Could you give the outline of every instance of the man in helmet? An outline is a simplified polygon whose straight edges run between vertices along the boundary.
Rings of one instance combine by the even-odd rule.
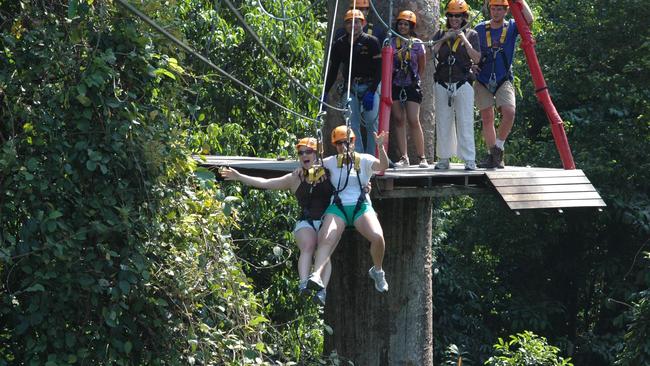
[[[491,19],[478,25],[475,29],[479,36],[479,42],[481,46],[481,59],[479,65],[479,71],[475,85],[475,103],[481,114],[483,135],[488,149],[488,156],[478,166],[482,168],[504,168],[504,144],[513,126],[515,115],[515,94],[513,84],[512,64],[515,50],[515,44],[518,33],[515,22],[512,18],[506,22],[505,17],[509,9],[508,0],[489,0],[489,4]],[[523,6],[523,15],[528,24],[532,23],[534,19],[531,11],[525,0],[509,0],[513,3],[520,2]],[[494,104],[501,114],[501,121],[497,132],[494,123],[495,117]]]
[[[387,32],[382,25],[375,25],[369,21],[370,9],[370,4],[369,0],[350,0],[349,9],[358,9],[363,13],[365,18],[367,22],[363,29],[365,33],[375,36],[379,41],[380,43],[383,42]],[[337,29],[335,33],[334,40],[335,40],[346,34],[345,27],[342,27]]]
[[[376,37],[366,34],[362,28],[365,23],[365,17],[361,11],[355,9],[347,11],[344,17],[346,34],[336,40],[332,46],[329,71],[326,77],[325,90],[326,96],[336,80],[340,64],[344,65],[343,74],[345,79],[348,79],[348,69],[351,61],[351,73],[349,81],[345,80],[346,91],[348,83],[350,83],[350,106],[351,112],[350,119],[351,127],[357,136],[356,143],[356,151],[375,155],[375,143],[373,134],[378,128],[378,121],[379,99],[375,94],[381,79],[381,51],[379,42]],[[362,124],[366,131],[365,140],[361,132]],[[351,60],[350,57],[350,49],[352,43],[354,45]],[[345,102],[348,98],[344,91],[343,96]]]
[[[346,125],[335,127],[331,135],[331,142],[336,148],[338,155],[328,157],[323,160],[323,165],[330,173],[330,180],[335,189],[330,206],[325,211],[318,239],[318,245],[314,259],[314,272],[310,275],[307,287],[313,290],[321,291],[327,286],[323,281],[330,258],[336,247],[346,227],[353,227],[370,242],[370,252],[373,264],[368,273],[370,277],[374,282],[375,289],[380,292],[388,292],[388,287],[382,267],[385,245],[382,227],[372,206],[368,195],[364,190],[375,171],[381,171],[388,168],[388,157],[382,144],[388,133],[384,131],[378,134],[374,132],[373,136],[379,149],[379,159],[370,154],[358,153],[354,151],[355,134]]]

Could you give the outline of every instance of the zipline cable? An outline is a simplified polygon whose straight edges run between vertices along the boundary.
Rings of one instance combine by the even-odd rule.
[[[276,16],[271,13],[266,9],[264,7],[262,3],[262,0],[258,0],[258,6],[264,14],[271,18],[275,20],[282,21],[288,21],[296,19],[301,17],[305,15],[312,8],[319,3],[323,1],[324,0],[315,0],[309,7],[299,14],[295,16],[289,17],[280,17]]]
[[[205,57],[200,54],[192,48],[168,32],[155,22],[130,4],[125,0],[115,0],[121,5],[155,29],[171,41],[206,64],[220,73],[233,82],[270,103],[293,115],[311,121],[316,121],[312,118],[290,109],[283,105],[259,92],[230,74],[226,71],[217,66]]]
[[[249,25],[242,15],[233,4],[230,0],[223,0],[228,7],[238,19],[246,31],[272,60],[297,86],[308,94],[313,98],[321,102],[323,101],[310,92],[309,89],[293,76],[292,76],[290,72],[264,44],[256,33]],[[331,105],[325,104],[328,107],[338,111],[345,111],[345,109],[341,109]]]

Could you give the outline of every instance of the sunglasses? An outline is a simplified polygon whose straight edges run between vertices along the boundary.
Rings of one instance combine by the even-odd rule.
[[[450,13],[446,14],[446,17],[449,18],[461,18],[465,15],[463,14],[459,14],[461,13],[455,14]]]
[[[342,145],[347,143],[347,141],[345,140],[339,140],[341,141],[336,141],[335,144],[338,145]]]
[[[299,156],[307,155],[312,154],[316,151],[312,149],[308,149],[306,150],[299,150],[298,153]]]

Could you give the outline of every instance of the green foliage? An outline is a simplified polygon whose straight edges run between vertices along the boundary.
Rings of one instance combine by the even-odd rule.
[[[495,350],[497,355],[490,358],[484,365],[502,366],[506,366],[510,365],[515,366],[572,366],[569,359],[565,359],[558,356],[559,348],[549,345],[544,337],[540,337],[529,331],[510,336],[510,341],[505,341],[501,338],[498,339],[498,343],[494,345]]]
[[[240,265],[236,243],[231,241],[230,231],[234,224],[233,200],[214,186],[212,173],[195,170],[189,149],[233,153],[285,154],[295,132],[307,125],[257,123],[263,120],[282,121],[285,116],[260,102],[239,97],[195,60],[191,60],[122,10],[108,3],[74,0],[63,6],[58,2],[21,3],[3,2],[1,11],[14,17],[1,25],[0,107],[0,187],[0,279],[0,364],[204,364],[227,365],[254,364],[292,364],[291,358],[301,358],[297,340],[307,334],[308,347],[321,343],[314,312],[297,326],[275,329],[260,298]],[[143,10],[177,34],[187,31],[190,43],[202,41],[190,22],[177,23],[179,14],[198,15],[203,4],[185,1],[168,8],[154,2],[142,3]],[[248,45],[232,24],[206,8],[211,24],[220,24],[230,41],[220,43],[213,56],[223,55],[232,64],[233,40]],[[301,103],[284,94],[271,96],[296,108]],[[309,47],[322,47],[308,33]],[[319,348],[314,346],[309,356],[315,363]],[[249,74],[261,87],[260,69],[257,74]],[[242,131],[254,131],[252,137],[242,136]],[[243,65],[253,58],[239,57]]]
[[[536,15],[534,26],[537,54],[557,110],[563,118],[577,167],[583,169],[609,206],[600,215],[590,210],[567,209],[562,216],[554,212],[522,212],[522,216],[515,216],[492,197],[443,201],[436,215],[437,234],[433,244],[436,269],[434,306],[436,335],[436,361],[444,360],[443,348],[453,343],[484,362],[490,353],[484,346],[494,343],[495,334],[513,334],[528,330],[546,336],[579,365],[612,365],[615,361],[642,364],[650,343],[642,334],[647,314],[648,267],[645,260],[638,260],[638,253],[646,246],[650,230],[647,147],[650,139],[647,50],[650,34],[644,21],[650,10],[645,4],[635,0],[612,2],[596,0],[579,0],[571,2],[544,1],[531,4]],[[514,72],[520,79],[521,96],[518,101],[517,120],[506,147],[508,164],[553,167],[561,166],[552,138],[549,124],[534,95],[534,88],[522,54],[519,50]],[[633,304],[631,310],[621,305],[624,300]],[[635,8],[635,17],[625,16]]]

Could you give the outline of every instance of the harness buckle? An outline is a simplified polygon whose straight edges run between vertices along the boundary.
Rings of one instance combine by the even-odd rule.
[[[401,103],[405,103],[407,100],[407,93],[405,88],[403,86],[400,91],[399,98],[399,99]]]

